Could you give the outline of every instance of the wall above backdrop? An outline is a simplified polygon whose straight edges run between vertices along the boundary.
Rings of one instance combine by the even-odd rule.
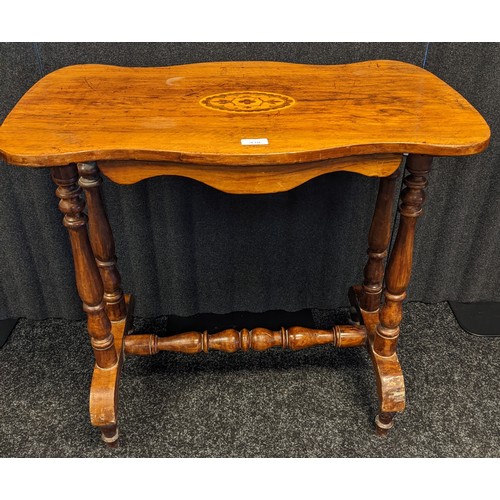
[[[178,177],[163,177],[128,186],[103,183],[108,212],[115,234],[124,290],[135,290],[137,316],[182,315],[210,312],[322,309],[344,306],[348,285],[361,281],[371,212],[378,186],[377,180],[344,172],[324,175],[286,193],[240,196],[226,194],[192,180]],[[341,64],[373,59],[393,59],[423,66],[455,88],[483,115],[490,126],[492,138],[487,152],[469,157],[435,159],[429,186],[429,199],[415,243],[415,270],[407,297],[412,301],[500,301],[499,239],[500,201],[500,147],[498,141],[500,122],[495,105],[500,99],[500,44],[480,43],[51,43],[1,43],[0,62],[5,77],[0,83],[0,118],[1,122],[19,99],[42,76],[67,65],[89,63],[129,66],[167,66],[207,61],[267,60],[315,64]],[[52,181],[46,170],[7,168],[0,162],[0,258],[3,264],[0,274],[0,318],[23,316],[35,319],[47,317],[83,318],[80,301],[76,293],[68,240],[58,212]]]

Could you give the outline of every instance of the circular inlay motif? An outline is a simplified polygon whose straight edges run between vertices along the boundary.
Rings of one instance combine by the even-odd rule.
[[[268,92],[250,91],[240,91],[238,92],[228,92],[207,96],[201,99],[199,103],[203,106],[212,109],[229,112],[243,113],[267,112],[287,108],[293,105],[296,101],[291,97],[280,94]]]

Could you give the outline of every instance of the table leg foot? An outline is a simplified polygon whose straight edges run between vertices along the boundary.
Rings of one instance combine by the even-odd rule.
[[[118,422],[118,393],[121,370],[124,358],[123,345],[123,340],[129,331],[133,313],[133,297],[130,295],[126,295],[125,300],[127,312],[126,316],[123,320],[110,322],[118,361],[116,365],[108,369],[103,369],[96,365],[94,369],[90,392],[90,416],[92,425],[100,429],[103,441],[109,446],[116,444],[118,437],[117,420]]]
[[[376,418],[377,433],[380,435],[386,435],[388,431],[393,425],[392,421],[396,413],[402,412],[405,407],[405,389],[403,373],[396,353],[388,357],[379,356],[374,350],[371,341],[368,347],[373,364],[377,388],[379,403],[379,414]]]
[[[117,425],[112,425],[110,426],[100,428],[101,432],[101,437],[104,443],[110,448],[118,448],[119,433]]]
[[[403,373],[396,352],[389,356],[382,356],[375,352],[374,347],[374,340],[377,326],[379,322],[379,311],[366,311],[360,307],[360,298],[362,291],[362,286],[352,286],[349,291],[349,300],[351,307],[361,316],[361,323],[366,327],[368,339],[367,346],[373,364],[379,402],[379,414],[376,418],[377,435],[386,436],[389,430],[393,425],[393,419],[396,413],[402,412],[405,407],[405,389]]]
[[[377,435],[381,437],[387,437],[389,430],[393,427],[394,423],[393,418],[394,420],[395,413],[391,412],[382,412],[377,415],[375,419],[376,431]]]

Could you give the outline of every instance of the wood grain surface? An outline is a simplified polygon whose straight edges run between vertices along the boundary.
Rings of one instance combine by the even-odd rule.
[[[215,350],[231,353],[241,350],[246,351],[250,350],[261,351],[276,347],[297,351],[306,348],[330,343],[337,347],[354,347],[366,344],[367,334],[365,326],[339,325],[334,325],[330,330],[320,330],[297,326],[273,331],[265,328],[243,329],[239,331],[234,329],[227,329],[217,333],[199,332],[192,331],[166,337],[162,337],[152,334],[142,334],[130,335],[125,339],[124,350],[127,355],[141,355],[145,356],[155,354],[161,351],[169,351],[193,354]]]
[[[126,294],[125,301],[127,312],[126,317],[119,321],[115,321],[111,322],[111,327],[114,339],[114,345],[118,362],[114,367],[107,369],[103,369],[96,365],[94,368],[91,384],[89,406],[91,424],[104,430],[112,428],[115,432],[118,418],[118,406],[119,386],[122,368],[124,360],[124,339],[132,327],[134,306],[134,299],[132,295]]]
[[[346,171],[358,173],[367,176],[387,177],[398,169],[404,156],[400,154],[375,154],[354,156],[320,161],[286,165],[236,166],[229,168],[219,165],[212,166],[163,162],[127,161],[106,160],[98,162],[100,170],[110,179],[119,184],[132,184],[147,178],[165,175],[184,176],[198,181],[224,192],[234,194],[263,194],[287,191],[323,174],[340,171]]]
[[[49,166],[97,160],[139,160],[214,165],[280,165],[318,161],[347,156],[380,153],[417,153],[431,155],[465,155],[477,153],[486,148],[490,135],[489,127],[481,116],[462,96],[441,80],[424,69],[403,62],[378,60],[339,66],[320,66],[270,62],[235,62],[203,63],[160,68],[133,68],[99,65],[80,65],[63,68],[46,76],[28,91],[0,126],[0,152],[8,163],[29,166]],[[242,145],[241,139],[266,139],[268,144]]]

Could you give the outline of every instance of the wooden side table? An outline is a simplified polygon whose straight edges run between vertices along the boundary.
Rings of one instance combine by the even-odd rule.
[[[405,408],[404,379],[396,352],[404,301],[412,267],[412,255],[416,221],[421,214],[432,156],[471,155],[485,150],[491,133],[483,118],[461,95],[426,70],[397,61],[371,61],[341,66],[315,66],[268,62],[236,62],[208,63],[159,68],[128,68],[98,65],[80,65],[63,68],[43,78],[25,94],[0,127],[0,152],[6,161],[17,166],[50,167],[64,223],[68,230],[73,253],[77,287],[88,319],[88,331],[96,359],[90,394],[91,423],[101,429],[103,440],[111,446],[118,440],[117,415],[118,383],[125,355],[151,355],[165,350],[196,354],[214,349],[229,352],[283,347],[294,350],[329,343],[341,348],[366,345],[373,361],[380,404],[375,426],[382,435],[392,427],[394,415]],[[224,331],[209,336],[206,332],[188,332],[170,337],[132,333],[133,297],[122,292],[112,232],[101,196],[101,173],[118,184],[128,184],[159,175],[177,175],[195,179],[228,193],[245,194],[284,192],[327,172],[348,171],[381,178],[368,241],[368,258],[362,284],[349,289],[353,323],[319,331],[298,326],[274,332],[263,328]],[[394,246],[387,261],[395,184],[405,155],[407,172],[399,206],[399,226]]]

